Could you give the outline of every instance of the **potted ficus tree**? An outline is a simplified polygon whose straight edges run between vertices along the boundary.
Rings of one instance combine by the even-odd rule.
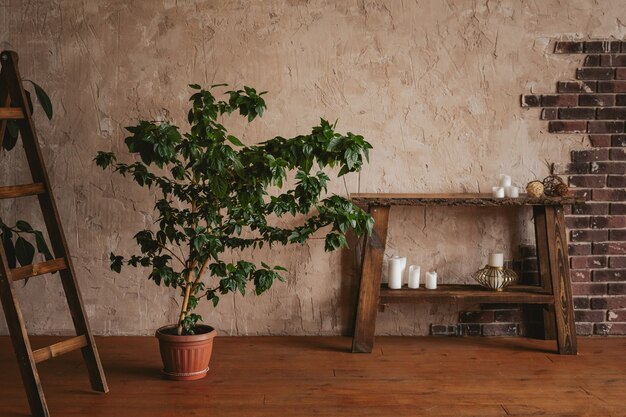
[[[193,311],[201,300],[208,300],[216,307],[221,296],[233,292],[245,294],[250,282],[257,296],[267,291],[286,269],[278,265],[270,266],[270,261],[256,263],[255,259],[245,260],[239,251],[275,245],[302,244],[318,229],[326,230],[325,249],[331,251],[346,245],[346,233],[352,229],[357,236],[371,231],[374,219],[350,201],[338,195],[323,196],[330,178],[322,170],[326,167],[338,167],[338,176],[360,170],[371,146],[361,135],[335,133],[335,127],[324,120],[308,134],[289,139],[277,137],[255,145],[247,145],[227,132],[220,120],[235,111],[251,122],[266,110],[263,94],[250,87],[226,92],[226,100],[218,100],[211,92],[222,84],[206,89],[192,84],[191,107],[188,113],[189,131],[182,133],[178,127],[166,122],[140,121],[138,125],[127,128],[131,135],[124,140],[130,153],[136,156],[134,162],[120,163],[112,152],[98,152],[95,161],[102,169],[111,166],[116,173],[132,177],[139,186],[157,188],[159,196],[154,207],[158,217],[153,228],[139,231],[134,237],[140,253],[127,257],[110,253],[111,268],[119,273],[123,264],[150,269],[149,279],[179,291],[181,296],[180,313],[175,324],[162,327],[157,331],[166,376],[173,379],[198,379],[206,376],[215,331],[211,326],[200,324],[201,317]],[[275,226],[271,220],[285,216],[294,216],[293,227]],[[225,251],[234,251],[236,260],[225,260]]]

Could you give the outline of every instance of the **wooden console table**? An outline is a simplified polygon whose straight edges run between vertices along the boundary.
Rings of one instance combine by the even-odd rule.
[[[532,198],[523,195],[518,198],[494,198],[489,194],[465,194],[352,194],[351,198],[356,204],[366,207],[375,221],[373,232],[365,242],[352,347],[352,352],[371,352],[373,346],[377,311],[380,304],[396,303],[439,302],[461,301],[471,303],[511,303],[544,305],[544,323],[546,335],[553,339],[555,333],[559,354],[577,355],[577,347],[568,257],[567,234],[562,206],[577,203],[584,203],[584,199],[574,197],[552,198],[548,197]],[[383,259],[387,236],[390,206],[459,206],[492,207],[532,206],[541,286],[516,285],[499,292],[488,290],[476,285],[441,285],[435,290],[401,288],[395,291],[381,286]]]

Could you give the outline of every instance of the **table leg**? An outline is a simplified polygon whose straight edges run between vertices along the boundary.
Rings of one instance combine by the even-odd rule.
[[[563,210],[563,206],[545,207],[546,216],[548,249],[551,281],[553,290],[558,350],[560,354],[577,355],[577,343],[573,307],[566,229]]]
[[[363,254],[359,293],[352,346],[352,353],[370,353],[373,347],[377,310],[379,301],[384,252],[386,244],[390,206],[370,206],[369,211],[375,222],[372,233],[366,240]]]
[[[533,211],[536,247],[540,282],[545,292],[549,293],[553,293],[550,266],[550,260],[548,246],[546,212],[546,206],[534,206]],[[552,340],[556,339],[556,328],[555,317],[553,309],[539,306],[538,308],[542,308],[544,321],[543,336],[545,340]]]

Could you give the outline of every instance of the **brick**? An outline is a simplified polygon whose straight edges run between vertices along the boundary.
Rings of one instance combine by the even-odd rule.
[[[609,153],[609,158],[610,160],[621,161],[626,161],[626,149],[617,148],[615,149],[611,149]]]
[[[607,186],[610,187],[622,188],[626,188],[626,176],[609,175],[607,181]]]
[[[543,108],[541,114],[541,119],[544,120],[554,120],[558,118],[558,109],[556,108]]]
[[[570,256],[590,255],[591,253],[591,244],[589,243],[570,243],[568,246],[568,252]],[[567,222],[567,217],[566,220]]]
[[[626,92],[626,81],[621,80],[617,81],[598,81],[597,91],[601,93],[622,93]]]
[[[537,259],[535,258],[527,258],[523,260],[522,265],[522,270],[527,271],[536,271],[538,270],[538,266]]]
[[[590,188],[602,188],[606,185],[607,177],[603,175],[577,175],[573,176],[569,176],[568,179],[569,186],[573,187]]]
[[[593,229],[615,229],[622,228],[626,227],[626,216],[594,216],[590,218],[590,227]]]
[[[591,282],[591,271],[589,270],[572,270],[571,273],[571,281],[574,282]]]
[[[527,245],[520,245],[519,250],[520,248],[520,253],[521,257],[525,258],[532,257],[536,257],[536,248],[535,246]]]
[[[579,41],[559,41],[555,43],[555,48],[554,53],[559,54],[583,53],[584,49],[584,43]]]
[[[595,108],[576,107],[574,108],[559,108],[558,115],[559,119],[572,120],[584,120],[595,119],[596,112]]]
[[[521,98],[521,106],[524,107],[539,107],[541,104],[541,96],[539,95],[522,95]]]
[[[606,318],[606,313],[602,310],[576,310],[574,313],[576,322],[604,322]]]
[[[560,94],[558,95],[541,95],[541,105],[544,107],[574,107],[578,105],[578,94]]]
[[[458,334],[462,336],[480,336],[481,332],[481,325],[479,324],[459,324],[458,327]]]
[[[459,313],[459,323],[490,323],[494,321],[494,312],[489,310],[485,311],[464,311]]]
[[[626,309],[618,309],[614,310],[609,310],[607,313],[607,319],[608,321],[619,322],[626,322]]]
[[[568,163],[566,164],[554,163],[551,170],[553,174],[557,175],[576,174],[586,174],[590,173],[591,169],[591,165],[588,163]]]
[[[626,270],[622,269],[606,269],[604,270],[594,270],[592,273],[592,282],[622,282],[626,281]]]
[[[596,67],[601,65],[601,56],[596,54],[591,54],[593,55],[588,55],[585,57],[583,65],[589,67]]]
[[[521,283],[528,285],[538,285],[540,282],[540,277],[538,272],[536,271],[529,272],[527,271],[523,271],[520,278]]]
[[[593,200],[600,201],[626,201],[626,190],[622,189],[594,189],[592,192],[592,196]]]
[[[613,256],[609,258],[609,267],[612,268],[626,268],[626,256]]]
[[[557,82],[557,93],[592,93],[596,91],[597,85],[596,81],[566,81],[562,82]]]
[[[581,150],[571,151],[571,158],[572,162],[583,162],[604,161],[609,160],[609,149],[603,148],[599,148],[601,149]]]
[[[589,298],[585,297],[575,297],[573,298],[574,308],[577,309],[587,309],[590,307],[590,303]]]
[[[608,294],[611,295],[626,295],[626,283],[609,283],[608,286]]]
[[[571,188],[568,193],[572,196],[578,197],[586,200],[590,200],[591,196],[591,190],[587,189],[579,188]]]
[[[626,135],[612,135],[611,139],[611,143],[613,147],[626,147]]]
[[[458,331],[457,326],[451,325],[443,325],[431,324],[430,330],[430,334],[434,336],[456,336]]]
[[[615,102],[617,106],[626,106],[626,94],[619,94],[615,96]]]
[[[612,255],[616,254],[618,255],[622,254],[626,254],[626,242],[615,242],[594,242],[592,245],[592,254],[607,254]],[[623,276],[626,278],[626,275]]]
[[[576,329],[576,334],[580,336],[589,336],[593,334],[593,323],[575,323]]]
[[[577,296],[586,295],[602,295],[606,294],[607,290],[607,285],[604,283],[572,283],[572,291],[573,295]]]
[[[622,309],[626,308],[626,296],[607,296],[600,298],[591,298],[591,309]]]
[[[572,206],[572,214],[579,215],[596,215],[607,214],[609,213],[610,207],[608,203],[588,203],[584,204],[576,204]]]
[[[565,219],[565,223],[567,228],[570,229],[588,229],[589,227],[589,217],[581,216],[566,216]]]
[[[620,215],[621,214],[626,214],[626,204],[622,203],[611,203],[610,208],[610,214]]]
[[[626,241],[626,230],[610,230],[609,233],[609,240],[612,241]]]
[[[584,42],[584,49],[583,49],[585,53],[618,53],[620,50],[620,41],[602,40],[597,41],[588,41]],[[573,44],[570,48],[574,48]],[[565,53],[564,51],[560,53]]]
[[[622,335],[626,334],[626,323],[594,323],[594,333],[598,335]]]
[[[616,80],[626,80],[626,68],[616,68],[615,77]]]
[[[600,59],[600,65],[603,67],[622,67],[626,66],[626,55],[616,54],[611,54],[609,55],[602,55]]]
[[[626,174],[626,162],[592,162],[590,165],[590,173],[597,174]]]
[[[521,319],[521,310],[503,310],[499,311],[494,311],[494,318],[495,322],[500,323],[518,323]]]
[[[622,120],[626,119],[626,108],[619,108],[607,107],[605,108],[599,108],[597,111],[597,120]],[[572,110],[574,109],[569,109]]]
[[[612,94],[579,94],[579,106],[597,106],[601,107],[606,106],[614,106],[616,103],[616,95]]]
[[[608,238],[608,230],[572,230],[570,233],[572,242],[589,242],[606,241]]]
[[[595,67],[585,67],[583,68],[578,68],[576,72],[576,78],[580,80],[613,80],[615,72],[613,68]]]
[[[489,324],[484,324],[482,327],[482,336],[518,336],[518,324],[494,323]]]
[[[548,131],[551,133],[585,133],[587,130],[587,121],[550,121],[548,124]]]
[[[592,147],[610,147],[611,145],[612,139],[611,135],[603,135],[599,134],[601,135],[589,135],[589,139]]]
[[[606,256],[570,256],[571,269],[583,269],[592,268],[590,269],[599,268],[604,268],[608,265],[608,261]]]
[[[624,121],[588,121],[588,129],[589,133],[620,133],[624,131]]]

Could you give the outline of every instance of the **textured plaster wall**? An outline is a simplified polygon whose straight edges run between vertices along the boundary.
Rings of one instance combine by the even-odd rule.
[[[244,83],[269,91],[266,116],[247,127],[235,118],[224,122],[250,144],[278,134],[285,136],[308,132],[321,116],[338,121],[339,130],[362,133],[374,146],[370,164],[360,173],[334,182],[331,192],[488,192],[498,173],[510,172],[518,186],[549,173],[545,161],[567,161],[570,148],[587,146],[582,135],[551,138],[536,113],[519,108],[519,93],[551,90],[554,81],[572,78],[572,56],[551,54],[553,38],[624,37],[626,17],[622,0],[532,1],[175,1],[42,1],[0,0],[0,46],[20,52],[22,73],[46,87],[56,108],[52,123],[38,111],[35,119],[93,330],[100,334],[151,334],[157,326],[173,321],[178,308],[172,293],[147,281],[143,270],[124,269],[121,276],[108,270],[108,252],[131,253],[133,232],[152,224],[154,195],[95,167],[91,160],[98,149],[123,151],[124,127],[140,118],[169,119],[184,127],[189,84],[226,82],[238,86]],[[355,296],[355,249],[326,255],[321,238],[305,246],[259,252],[255,260],[270,259],[289,268],[289,280],[260,297],[225,296],[216,312],[204,305],[200,313],[223,334],[336,334],[350,332]],[[444,282],[466,282],[468,274],[483,264],[487,253],[500,247],[512,258],[519,242],[530,242],[529,213],[525,211],[408,208],[392,210],[388,254],[405,254],[425,269],[437,269]],[[32,333],[70,333],[71,324],[56,276],[49,276],[18,291]],[[457,306],[406,306],[393,306],[378,317],[378,334],[427,334],[430,322],[456,321]],[[19,149],[1,156],[0,181],[3,185],[30,181]],[[1,203],[2,216],[41,224],[34,198]]]

